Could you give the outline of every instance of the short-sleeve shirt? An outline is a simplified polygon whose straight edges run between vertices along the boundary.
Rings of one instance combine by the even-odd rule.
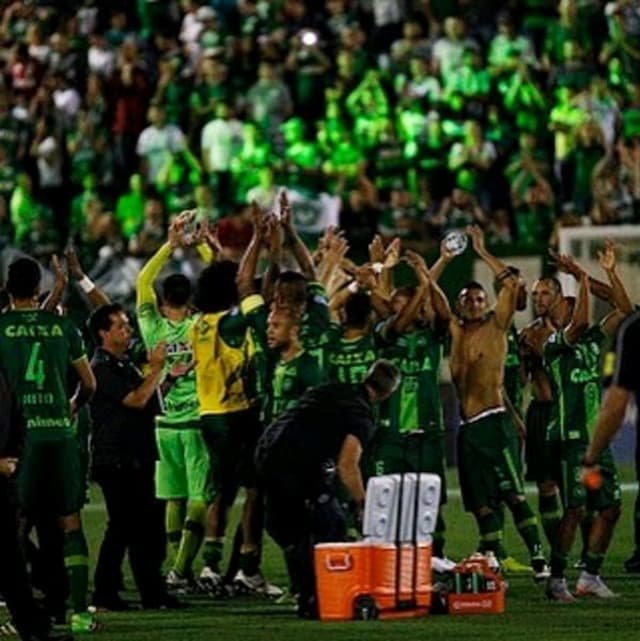
[[[325,349],[324,364],[326,368],[328,381],[355,384],[362,382],[371,366],[378,357],[378,346],[372,332],[356,338],[346,338],[341,327],[336,324],[332,324]]]
[[[599,410],[601,397],[600,374],[600,362],[606,335],[598,324],[586,331],[575,344],[568,344],[564,330],[552,334],[544,345],[543,353],[546,367],[551,375],[554,394],[554,414],[547,436],[548,440],[576,441],[589,442],[592,430]]]
[[[69,366],[86,357],[85,347],[78,328],[67,318],[39,309],[10,310],[0,316],[0,358],[13,390],[21,404],[29,437],[45,440],[55,440],[74,435],[70,414],[69,401],[72,394],[68,384]]]
[[[414,331],[398,334],[391,329],[392,319],[381,324],[377,329],[382,341],[382,356],[389,359],[400,369],[402,376],[400,384],[395,392],[382,406],[380,426],[381,431],[388,429],[394,434],[411,432],[420,430],[441,435],[444,429],[439,387],[439,373],[443,349],[443,337],[427,325]]]
[[[139,387],[144,381],[142,374],[130,360],[118,358],[102,348],[97,348],[91,363],[96,379],[97,389],[90,403],[92,426],[92,462],[94,467],[121,465],[152,465],[157,457],[154,418],[161,410],[158,393],[153,395],[144,408],[140,410],[126,407],[123,403],[124,398]]]
[[[307,390],[296,405],[279,416],[266,430],[263,439],[268,441],[272,433],[282,430],[281,443],[285,443],[292,466],[298,466],[302,469],[309,468],[310,472],[329,460],[336,460],[347,435],[353,435],[364,447],[371,439],[374,429],[374,418],[373,409],[364,385],[354,385],[339,383],[332,383]]]
[[[276,418],[283,412],[296,404],[307,389],[320,385],[324,378],[322,367],[316,355],[306,351],[302,351],[292,359],[287,361],[281,360],[276,364],[271,380],[271,398],[269,420]]]

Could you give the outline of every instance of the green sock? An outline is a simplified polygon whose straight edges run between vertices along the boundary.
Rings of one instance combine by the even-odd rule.
[[[482,515],[476,515],[476,518],[480,533],[480,540],[479,551],[482,552],[492,551],[498,556],[501,547],[502,537],[499,520],[494,512]]]
[[[592,511],[587,511],[580,524],[581,537],[582,541],[581,560],[587,561],[588,553],[589,536],[596,516],[596,513]]]
[[[562,515],[558,494],[548,496],[539,496],[539,510],[541,518],[543,530],[550,546],[553,547],[555,542]]]
[[[246,576],[252,576],[258,573],[259,568],[260,558],[259,551],[257,549],[246,552],[240,552],[239,565],[240,568]]]
[[[432,536],[432,549],[434,557],[444,558],[444,546],[445,542],[444,533],[446,529],[444,520],[440,514],[438,514],[435,530]]]
[[[222,559],[224,546],[224,539],[209,538],[205,538],[203,550],[203,558],[205,565],[215,572],[220,573],[220,564]]]
[[[505,505],[501,504],[494,508],[494,513],[498,521],[500,530],[504,537],[504,527],[505,517],[504,506]],[[500,543],[496,552],[496,556],[498,560],[504,560],[509,555],[504,544],[504,538]]]
[[[538,557],[542,555],[542,547],[539,533],[537,520],[527,501],[523,501],[510,506],[516,527],[528,550],[531,557]]]
[[[88,573],[88,550],[86,540],[81,529],[64,533],[64,562],[69,584],[71,603],[74,613],[85,613],[87,609]]]
[[[189,502],[187,506],[187,514],[179,545],[174,563],[174,571],[181,576],[188,576],[191,572],[192,564],[198,552],[204,536],[204,523],[207,507],[204,502]]]
[[[165,528],[169,545],[174,557],[177,555],[182,535],[182,531],[185,518],[184,511],[184,502],[171,500],[167,501],[165,513]]]
[[[586,573],[587,572],[594,575],[598,575],[601,567],[604,560],[604,554],[598,554],[587,551],[584,557]]]

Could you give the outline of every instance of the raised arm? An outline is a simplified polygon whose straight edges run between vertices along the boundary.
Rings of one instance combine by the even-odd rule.
[[[549,253],[559,270],[568,274],[572,275],[575,279],[579,281],[582,269],[574,258],[566,255],[560,255],[549,249]],[[614,305],[614,300],[612,287],[608,284],[596,279],[588,275],[590,293],[600,299]]]
[[[471,237],[474,249],[476,253],[490,268],[500,283],[500,289],[498,293],[495,311],[495,319],[499,327],[505,330],[510,327],[516,307],[518,287],[518,279],[507,267],[503,262],[489,252],[486,248],[484,242],[484,235],[481,229],[476,225],[467,227],[467,234]]]
[[[408,250],[405,253],[407,263],[411,266],[418,280],[418,285],[413,296],[394,320],[392,325],[393,331],[400,334],[405,332],[418,315],[424,300],[425,294],[429,286],[428,270],[425,270],[422,266],[423,260],[421,256],[415,252]]]
[[[52,289],[41,305],[41,308],[47,311],[54,312],[61,302],[68,283],[68,275],[62,268],[59,261],[58,256],[54,254],[52,257],[51,265],[54,276],[54,284]]]
[[[291,215],[291,209],[286,192],[283,190],[280,197],[280,220],[285,233],[291,244],[291,248],[303,276],[310,282],[316,280],[315,268],[311,254],[303,241],[298,234],[293,223]]]
[[[241,260],[236,280],[240,301],[255,292],[254,279],[261,248],[266,232],[267,220],[257,203],[254,200],[251,204],[253,223],[253,236]]]
[[[91,281],[85,273],[78,258],[76,251],[72,246],[65,250],[65,256],[69,272],[75,279],[79,288],[86,294],[93,309],[112,303],[107,295]]]
[[[269,263],[263,279],[262,288],[262,295],[267,304],[271,302],[275,295],[275,287],[276,281],[280,273],[280,267],[282,260],[282,232],[281,227],[276,219],[271,216],[268,223],[267,228]]]
[[[455,257],[455,254],[450,251],[446,246],[443,240],[440,244],[440,254],[437,260],[430,268],[430,274],[432,282],[437,282],[440,278],[446,267]]]
[[[568,344],[575,344],[579,339],[582,334],[589,326],[589,295],[588,276],[584,270],[580,275],[578,291],[571,319],[565,330],[565,338]]]
[[[633,310],[633,306],[625,287],[621,280],[617,271],[617,261],[615,244],[610,240],[605,240],[605,251],[599,251],[598,254],[599,263],[607,275],[611,286],[611,301],[618,311],[625,315],[630,314]]]

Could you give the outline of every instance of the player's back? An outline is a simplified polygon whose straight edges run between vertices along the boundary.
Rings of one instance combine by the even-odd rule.
[[[70,429],[68,377],[69,365],[86,354],[79,330],[67,319],[41,309],[9,310],[0,317],[0,356],[12,386],[21,403],[28,429],[47,430],[42,434],[55,435],[47,428],[58,428],[63,431]]]

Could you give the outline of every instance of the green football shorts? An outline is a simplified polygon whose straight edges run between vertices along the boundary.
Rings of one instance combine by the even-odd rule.
[[[191,422],[172,427],[156,427],[156,440],[160,459],[156,463],[156,471],[155,478],[157,498],[167,500],[187,499],[192,501],[207,502],[212,499],[211,482],[211,472],[209,454],[202,435],[199,422]]]
[[[551,474],[547,437],[547,432],[552,416],[553,402],[532,400],[527,410],[525,419],[527,432],[525,448],[526,480],[539,483],[550,480]]]
[[[621,489],[617,471],[610,448],[604,450],[597,461],[603,481],[602,486],[597,490],[587,490],[582,481],[582,461],[587,450],[588,444],[581,441],[556,441],[549,444],[551,448],[553,479],[558,484],[565,509],[585,508],[590,511],[599,511],[619,505],[621,501]]]
[[[518,455],[511,432],[514,428],[509,423],[510,419],[504,410],[498,411],[489,410],[468,422],[461,425],[458,435],[458,470],[463,503],[467,511],[475,512],[484,507],[494,508],[502,501],[524,493],[524,486],[517,461]]]
[[[28,436],[24,452],[20,462],[18,474],[18,488],[20,505],[25,512],[31,513],[43,512],[57,516],[67,516],[80,512],[85,499],[86,479],[83,475],[79,445],[75,434],[71,434],[54,440],[45,440],[33,439]]]
[[[440,433],[418,432],[404,434],[385,435],[384,439],[372,444],[373,450],[372,455],[375,475],[415,472],[421,472],[439,475],[441,481],[440,504],[446,503],[446,478],[444,460],[444,434]]]

